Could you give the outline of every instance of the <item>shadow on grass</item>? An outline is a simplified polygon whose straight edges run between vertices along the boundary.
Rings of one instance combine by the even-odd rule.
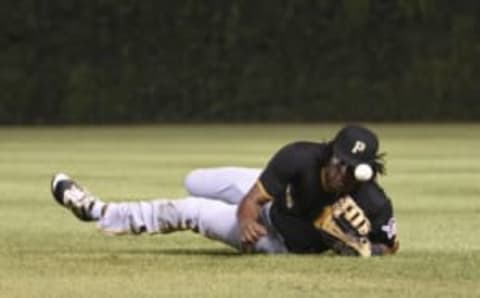
[[[143,255],[149,254],[162,255],[177,255],[182,256],[186,255],[215,256],[235,257],[245,255],[239,252],[233,250],[225,249],[198,248],[184,249],[179,249],[174,248],[170,249],[123,249],[112,251],[112,252],[120,254]]]

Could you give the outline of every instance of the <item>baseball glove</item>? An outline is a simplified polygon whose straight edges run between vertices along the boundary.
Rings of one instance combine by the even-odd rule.
[[[330,241],[331,248],[337,253],[341,255],[354,255],[366,257],[371,256],[371,244],[368,238],[368,235],[371,229],[371,223],[365,215],[363,211],[350,196],[345,196],[332,205],[327,207],[315,221],[314,226],[327,234]]]

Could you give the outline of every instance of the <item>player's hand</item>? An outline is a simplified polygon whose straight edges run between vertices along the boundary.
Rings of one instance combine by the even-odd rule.
[[[253,245],[257,242],[259,238],[267,234],[266,228],[255,220],[248,220],[244,221],[240,224],[241,242],[243,246],[249,246]]]

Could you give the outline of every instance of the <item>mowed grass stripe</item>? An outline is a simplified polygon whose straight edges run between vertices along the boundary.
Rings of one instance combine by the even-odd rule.
[[[371,126],[379,132],[383,150],[387,152],[388,176],[380,178],[396,208],[401,246],[399,254],[394,257],[373,259],[340,258],[330,254],[319,256],[277,255],[241,255],[221,243],[211,241],[189,232],[168,235],[112,238],[98,233],[94,224],[82,224],[54,202],[50,195],[49,180],[55,171],[67,171],[102,198],[115,201],[184,196],[183,179],[190,169],[197,167],[232,165],[262,167],[279,146],[293,140],[326,140],[333,137],[340,124],[320,125],[176,125],[160,126],[0,128],[0,297],[234,297],[257,296],[268,297],[480,297],[480,238],[476,229],[480,224],[480,203],[478,199],[480,175],[479,124],[410,125],[376,124]]]

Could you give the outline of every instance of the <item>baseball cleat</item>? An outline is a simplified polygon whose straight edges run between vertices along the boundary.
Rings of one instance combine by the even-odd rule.
[[[77,218],[83,221],[93,221],[94,219],[91,214],[91,210],[98,199],[91,194],[79,185],[67,175],[59,172],[58,174],[54,175],[51,181],[51,189],[54,199],[60,204],[71,211]]]

